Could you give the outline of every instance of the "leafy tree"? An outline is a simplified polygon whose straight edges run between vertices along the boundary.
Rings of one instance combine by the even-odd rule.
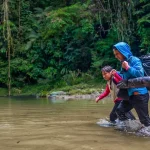
[[[8,82],[6,77],[9,73],[11,76],[11,83],[13,87],[20,87],[29,84],[45,83],[54,83],[70,75],[74,74],[76,79],[79,75],[81,78],[83,71],[85,74],[90,72],[93,76],[97,76],[99,73],[99,67],[109,64],[113,65],[114,67],[118,67],[117,61],[112,55],[112,48],[113,44],[119,41],[123,41],[127,42],[131,45],[134,54],[139,55],[142,53],[150,52],[150,41],[149,10],[150,2],[147,0],[137,0],[125,1],[111,0],[113,1],[105,0],[84,1],[74,0],[50,0],[52,1],[45,0],[41,1],[39,0],[35,1],[23,0],[6,0],[9,7],[9,11],[4,11],[3,2],[0,2],[0,49],[0,85],[6,87]],[[9,56],[11,61],[8,62],[8,50],[10,50]],[[11,69],[8,71],[8,65]],[[6,18],[6,13],[8,17]]]
[[[150,2],[147,0],[142,0],[144,1],[139,1],[135,6],[135,12],[134,14],[137,18],[137,34],[140,38],[140,44],[141,52],[145,52],[144,53],[150,52],[150,10],[149,12],[150,8]]]

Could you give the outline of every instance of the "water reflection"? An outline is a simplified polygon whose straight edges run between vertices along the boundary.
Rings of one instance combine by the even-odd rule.
[[[11,98],[0,98],[0,149],[3,150],[53,150],[105,150],[114,150],[118,149],[123,150],[136,150],[147,149],[150,142],[149,138],[137,137],[136,136],[117,131],[112,128],[107,128],[99,127],[96,123],[99,118],[107,117],[113,105],[111,101],[107,100],[103,102],[96,104],[94,100],[58,101],[53,101],[46,99],[24,98],[17,98],[13,97]]]

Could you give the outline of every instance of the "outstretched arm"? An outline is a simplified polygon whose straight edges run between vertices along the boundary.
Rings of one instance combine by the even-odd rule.
[[[97,97],[95,101],[97,102],[107,96],[110,92],[108,85],[106,85],[105,91]]]

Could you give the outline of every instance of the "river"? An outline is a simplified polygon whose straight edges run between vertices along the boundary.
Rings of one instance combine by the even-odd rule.
[[[96,124],[96,123],[100,118],[104,118],[108,116],[114,103],[108,100],[102,101],[96,104],[94,100],[75,100],[67,101],[59,100],[37,99],[29,97],[19,97],[11,98],[1,97],[0,100],[0,150],[142,150],[150,150],[150,138],[146,137],[141,137],[131,134],[115,130],[113,127],[109,128],[101,127]]]

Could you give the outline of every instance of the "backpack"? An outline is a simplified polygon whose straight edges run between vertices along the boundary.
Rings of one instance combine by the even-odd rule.
[[[138,58],[141,60],[144,70],[145,76],[150,76],[150,54],[145,54],[147,55],[143,55],[140,57]]]
[[[118,85],[117,83],[117,87],[120,89],[120,93],[119,91],[117,96],[124,99],[124,96],[126,91],[125,91],[127,88],[140,87],[139,85],[139,84],[143,85],[141,87],[147,87],[147,88],[150,92],[150,83],[149,85],[150,81],[150,54],[145,54],[147,55],[142,55],[141,57],[137,57],[141,60],[144,71],[144,75],[148,77],[143,77],[143,78],[141,77],[128,80],[125,80],[121,81]],[[126,98],[127,100],[127,97]]]

